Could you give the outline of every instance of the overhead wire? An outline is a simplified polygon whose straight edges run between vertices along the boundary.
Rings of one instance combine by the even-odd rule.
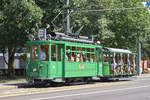
[[[73,10],[72,8],[71,13],[76,13],[89,12],[99,12],[110,11],[123,10],[128,10],[141,9],[150,8],[148,7],[134,7],[130,8],[111,8],[101,9],[97,9],[91,10],[93,9],[89,10]]]

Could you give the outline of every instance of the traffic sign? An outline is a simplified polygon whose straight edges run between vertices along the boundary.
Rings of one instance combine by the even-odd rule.
[[[146,4],[146,6],[150,7],[150,1],[147,1]]]

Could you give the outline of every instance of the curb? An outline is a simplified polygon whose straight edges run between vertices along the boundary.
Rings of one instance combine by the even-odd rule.
[[[0,84],[0,89],[9,88],[18,88],[18,86],[1,86]]]

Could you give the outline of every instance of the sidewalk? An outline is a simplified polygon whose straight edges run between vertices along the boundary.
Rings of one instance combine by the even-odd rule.
[[[27,83],[25,82],[10,82],[6,83],[0,83],[0,89],[4,89],[13,88],[17,88],[22,86]]]
[[[149,77],[150,79],[150,73],[145,73],[147,74],[143,74],[140,76],[136,76],[140,78],[145,77]]]

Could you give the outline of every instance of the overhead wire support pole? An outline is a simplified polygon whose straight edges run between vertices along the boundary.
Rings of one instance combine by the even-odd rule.
[[[67,8],[67,20],[66,31],[67,35],[69,33],[71,33],[70,28],[70,10],[71,9]],[[71,1],[67,0],[67,5],[69,8],[69,2]]]

